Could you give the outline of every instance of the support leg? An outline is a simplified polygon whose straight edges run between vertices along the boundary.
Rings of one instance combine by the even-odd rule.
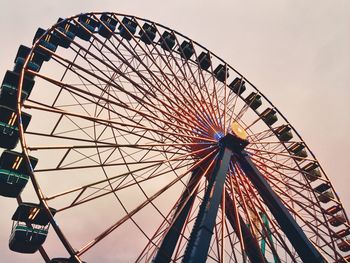
[[[218,209],[221,202],[224,185],[231,158],[232,152],[230,149],[225,147],[221,149],[212,175],[209,181],[204,197],[200,207],[196,221],[191,233],[190,239],[187,245],[184,257],[182,262],[187,263],[204,263],[206,261],[215,223]]]
[[[302,229],[296,222],[282,202],[252,161],[247,153],[243,150],[240,152],[236,152],[238,161],[245,174],[250,180],[255,187],[282,229],[297,252],[303,262],[316,263],[323,263],[324,261],[322,256],[306,236]]]

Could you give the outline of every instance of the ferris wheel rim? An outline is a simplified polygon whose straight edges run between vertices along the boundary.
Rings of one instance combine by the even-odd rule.
[[[196,42],[173,30],[160,24],[152,22],[152,21],[138,17],[115,13],[107,13],[122,16],[126,16],[135,18],[141,21],[149,22],[153,23],[159,27],[170,30],[186,39],[191,41],[197,46],[199,46],[204,49],[215,57],[222,62],[232,70],[234,71],[251,85],[257,92],[260,95],[268,102],[272,109],[276,110],[277,112],[292,129],[295,135],[297,135],[300,142],[304,144],[313,158],[319,166],[327,180],[331,185],[331,182],[328,178],[326,173],[323,170],[321,166],[312,152],[307,145],[303,140],[295,129],[287,120],[278,109],[271,103],[267,97],[262,93],[252,84],[246,79],[237,71],[232,67],[226,63],[220,58],[215,55]],[[28,148],[25,139],[25,133],[21,124],[21,101],[20,94],[21,94],[23,78],[29,61],[29,55],[21,72],[21,82],[19,85],[17,112],[19,118],[20,126],[19,124],[20,136],[20,140],[26,159],[26,161],[30,167]],[[54,31],[60,23],[57,23],[48,30],[46,32],[42,37],[35,42],[31,49],[31,55],[34,51],[34,50],[39,44],[40,39],[44,37],[47,34]],[[48,205],[45,200],[44,196],[38,194],[41,193],[40,189],[36,189],[39,199],[49,212]],[[63,20],[73,20],[79,17],[81,15],[77,15]],[[93,15],[104,14],[101,12],[94,12],[90,13],[87,13],[87,15]],[[38,182],[35,178],[35,171],[31,170],[33,181]],[[339,204],[341,205],[339,198],[336,193],[332,185],[333,192],[337,195],[336,196]],[[271,131],[272,129],[270,126],[269,128]],[[52,222],[54,222],[52,215]],[[295,163],[298,162],[294,159]],[[284,143],[282,144],[286,147]],[[298,168],[301,169],[301,167]]]

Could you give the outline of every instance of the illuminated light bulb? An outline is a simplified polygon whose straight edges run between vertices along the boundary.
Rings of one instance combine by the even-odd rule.
[[[29,217],[27,217],[31,220],[34,220],[40,211],[40,209],[38,208],[33,208],[30,212]]]
[[[224,133],[220,131],[215,131],[214,135],[214,139],[218,141],[223,137],[224,137]]]
[[[241,139],[246,140],[248,136],[248,135],[244,129],[236,122],[234,122],[236,121],[232,122],[231,127],[232,133]]]

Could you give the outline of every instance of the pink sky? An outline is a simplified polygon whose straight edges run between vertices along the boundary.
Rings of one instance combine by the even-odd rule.
[[[346,210],[350,211],[350,182],[348,169],[350,142],[350,102],[350,32],[350,2],[346,0],[333,1],[319,0],[304,1],[300,0],[263,1],[255,0],[241,2],[235,1],[178,1],[174,2],[156,1],[124,1],[120,2],[104,0],[96,1],[64,0],[57,4],[52,1],[0,1],[2,33],[2,40],[0,46],[0,73],[12,67],[14,57],[20,44],[30,45],[35,31],[39,26],[45,28],[50,27],[60,17],[65,17],[88,11],[109,11],[136,15],[158,22],[176,30],[193,39],[215,53],[241,72],[266,95],[294,126],[312,150],[322,165],[340,197]],[[0,222],[0,257],[3,262],[40,262],[38,255],[25,256],[9,252],[7,244],[11,226],[10,218],[16,206],[16,201],[0,198],[1,211]]]

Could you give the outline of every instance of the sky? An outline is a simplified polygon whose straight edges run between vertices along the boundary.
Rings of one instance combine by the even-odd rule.
[[[105,0],[93,1],[73,0],[50,1],[40,0],[32,1],[0,0],[2,35],[0,43],[0,73],[12,67],[14,57],[20,44],[30,45],[34,34],[38,27],[48,28],[57,21],[58,17],[66,17],[89,11],[108,11],[135,15],[155,21],[174,29],[195,40],[215,53],[241,72],[263,93],[267,96],[297,130],[316,156],[330,179],[346,210],[350,211],[350,179],[348,170],[350,142],[349,138],[350,132],[350,48],[350,2],[346,0],[278,0],[249,0],[245,1],[229,0],[216,1],[202,0],[185,1],[143,0],[127,1]],[[26,256],[14,254],[8,250],[7,244],[11,225],[10,218],[16,206],[15,201],[0,198],[0,254],[1,262],[40,262],[38,255]]]

